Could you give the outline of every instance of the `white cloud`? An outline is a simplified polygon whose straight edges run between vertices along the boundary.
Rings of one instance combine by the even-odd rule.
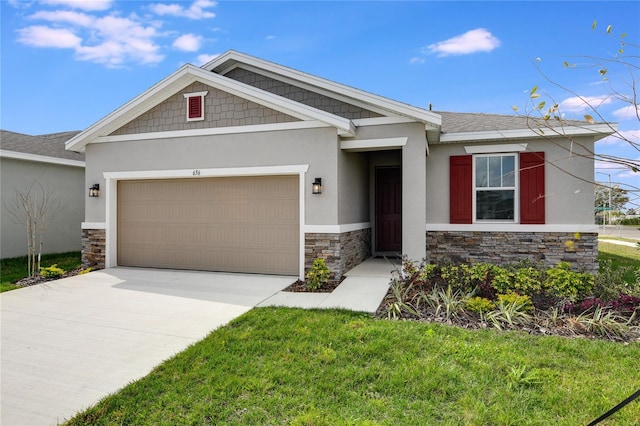
[[[483,28],[478,28],[467,32],[461,35],[439,42],[435,43],[423,48],[423,53],[435,53],[439,56],[460,55],[464,55],[479,52],[489,52],[499,47],[501,43],[499,39],[494,36],[487,30]]]
[[[622,120],[633,119],[637,120],[640,113],[640,105],[634,105],[630,104],[622,108],[615,110],[612,114],[618,119]]]
[[[266,38],[266,40],[273,40],[277,38],[275,35],[267,35]]]
[[[201,66],[211,61],[221,55],[219,54],[202,54],[197,56],[195,63],[197,66]]]
[[[40,11],[30,16],[30,19],[37,20],[45,20],[50,22],[67,23],[84,27],[91,27],[95,21],[94,17],[87,14],[71,11]]]
[[[596,142],[599,146],[606,145],[625,145],[630,143],[636,144],[640,144],[640,129],[635,129],[631,130],[621,130],[614,134],[601,139]]]
[[[53,47],[73,49],[78,59],[103,64],[112,67],[119,67],[128,62],[135,62],[145,64],[159,63],[165,56],[159,53],[160,47],[154,39],[163,36],[152,26],[146,26],[142,24],[137,16],[123,17],[111,15],[100,17],[80,12],[59,10],[57,11],[40,11],[30,16],[30,20],[42,20],[58,25],[67,25],[72,28],[53,28],[49,26],[32,26],[19,30],[19,41],[25,44],[38,47]]]
[[[112,5],[112,0],[41,0],[42,3],[54,6],[65,6],[82,10],[89,11],[101,11],[108,10]]]
[[[205,10],[208,8],[215,7],[217,3],[211,0],[196,0],[187,8],[186,8],[179,4],[162,4],[162,3],[150,5],[150,9],[155,13],[161,16],[169,15],[170,16],[185,17],[191,19],[198,20],[216,17],[215,13]]]
[[[417,57],[412,57],[409,61],[410,64],[421,64],[426,62],[427,61],[423,58]]]
[[[604,105],[610,104],[612,102],[612,98],[606,94],[601,96],[591,96],[573,97],[563,100],[559,105],[559,109],[561,112],[576,113],[587,112],[590,110],[596,109]]]
[[[198,51],[201,45],[202,41],[202,37],[192,34],[184,34],[176,39],[173,43],[173,47],[180,50],[188,52],[193,52]]]
[[[61,29],[51,28],[44,26],[31,26],[17,30],[19,34],[18,41],[29,46],[40,47],[65,48],[79,48],[81,41],[81,39],[71,31],[67,29]]]

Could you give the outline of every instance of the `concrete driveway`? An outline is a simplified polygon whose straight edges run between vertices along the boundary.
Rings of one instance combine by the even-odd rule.
[[[296,277],[127,268],[114,268],[59,280],[0,294],[1,316],[0,425],[49,425],[64,421],[108,394],[149,373],[153,367],[206,336],[214,329],[230,321],[294,282]]]

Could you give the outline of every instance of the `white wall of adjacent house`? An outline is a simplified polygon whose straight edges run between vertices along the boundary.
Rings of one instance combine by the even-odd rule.
[[[13,208],[16,191],[24,192],[32,183],[41,184],[45,191],[50,192],[52,199],[59,200],[62,209],[48,219],[46,233],[44,237],[43,253],[58,253],[70,251],[79,251],[81,247],[81,224],[84,218],[84,205],[89,190],[85,188],[84,169],[82,162],[70,161],[64,164],[3,157],[1,159],[0,175],[2,202],[0,221],[1,228],[0,235],[0,258],[8,258],[22,256],[27,254],[27,239],[26,228],[24,224],[15,223],[7,209]]]

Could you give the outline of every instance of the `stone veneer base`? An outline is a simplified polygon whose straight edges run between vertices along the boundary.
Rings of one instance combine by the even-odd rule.
[[[82,264],[83,268],[101,269],[105,269],[106,237],[106,233],[105,229],[82,229]]]
[[[597,233],[586,233],[580,234],[557,232],[487,232],[465,231],[428,231],[426,247],[427,251],[427,261],[431,263],[460,263],[483,262],[498,264],[508,264],[526,260],[544,264],[546,266],[553,266],[562,261],[571,263],[574,269],[594,273],[599,269],[597,260],[598,250]]]
[[[342,233],[305,233],[305,271],[309,271],[315,258],[324,258],[325,262],[332,274],[333,279],[340,280],[345,273],[371,256],[371,228]]]

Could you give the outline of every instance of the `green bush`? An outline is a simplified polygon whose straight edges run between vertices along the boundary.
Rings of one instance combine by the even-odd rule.
[[[58,278],[62,276],[65,272],[63,269],[58,267],[57,264],[54,264],[48,267],[41,267],[39,272],[41,276],[42,276],[46,278]]]
[[[593,291],[593,296],[604,301],[610,301],[618,298],[621,294],[625,294],[640,297],[640,280],[637,280],[635,284],[629,283],[625,280],[625,276],[633,267],[620,266],[617,268],[613,268],[611,260],[600,260],[599,272],[595,277]],[[635,272],[640,279],[640,268],[637,268]]]
[[[533,296],[540,293],[542,290],[542,272],[533,267],[518,268],[514,275],[514,285],[512,290],[524,295]]]
[[[636,226],[640,225],[640,218],[627,218],[620,220],[619,224],[620,223],[622,225],[629,225]]]
[[[571,270],[569,262],[560,262],[558,265],[546,271],[546,278],[544,283],[544,287],[551,295],[562,298],[566,298],[572,301],[591,295],[594,285],[594,278],[593,274],[575,272]]]
[[[493,301],[482,297],[472,297],[466,301],[465,308],[472,312],[481,313],[485,313],[490,311],[494,309],[496,305]]]
[[[512,305],[519,306],[521,311],[529,312],[533,310],[533,304],[529,296],[525,295],[521,295],[514,292],[508,292],[507,294],[498,294],[498,305]]]
[[[306,284],[308,289],[312,290],[316,290],[320,288],[325,285],[328,281],[330,276],[330,271],[326,265],[325,260],[321,258],[316,258],[313,263],[311,270],[307,273],[306,278]]]

